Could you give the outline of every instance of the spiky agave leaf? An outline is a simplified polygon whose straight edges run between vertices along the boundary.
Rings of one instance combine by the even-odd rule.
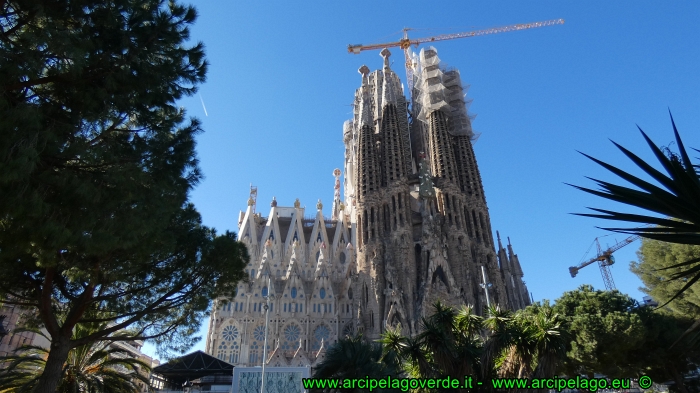
[[[700,245],[700,183],[699,166],[692,163],[686,151],[675,124],[671,115],[672,124],[679,154],[666,154],[638,127],[650,148],[666,173],[659,171],[633,153],[618,144],[613,142],[625,155],[647,174],[660,184],[660,186],[650,183],[602,161],[581,153],[637,188],[626,187],[591,178],[601,188],[597,190],[573,185],[577,189],[611,200],[659,214],[663,217],[640,214],[633,214],[595,208],[588,208],[601,214],[580,213],[576,215],[618,221],[622,221],[649,225],[644,227],[628,228],[611,227],[602,229],[620,233],[633,234],[663,242]],[[674,275],[673,279],[687,279],[686,285],[664,305],[675,299],[693,285],[700,279],[700,257],[674,265],[667,268],[687,267],[688,268]]]

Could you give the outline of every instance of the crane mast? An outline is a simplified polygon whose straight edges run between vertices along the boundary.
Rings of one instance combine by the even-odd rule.
[[[579,270],[596,262],[597,262],[606,288],[608,290],[614,290],[616,287],[609,267],[614,264],[615,260],[612,254],[623,247],[637,240],[640,237],[637,235],[633,235],[605,250],[602,250],[598,237],[594,241],[597,247],[597,256],[575,266],[569,267],[569,271],[573,279],[576,276]]]
[[[564,24],[564,19],[551,20],[521,24],[516,24],[466,32],[433,36],[415,39],[408,38],[408,31],[413,29],[407,28],[403,28],[403,38],[399,41],[376,44],[364,45],[360,44],[352,45],[348,45],[348,52],[352,54],[358,54],[363,51],[380,49],[392,47],[399,47],[404,51],[407,80],[410,95],[413,88],[413,70],[415,66],[410,48],[412,46],[417,47],[419,44],[424,43],[455,39],[473,37],[536,28],[560,24]]]

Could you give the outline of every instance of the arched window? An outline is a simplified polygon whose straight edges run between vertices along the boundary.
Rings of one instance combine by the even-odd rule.
[[[326,295],[326,293],[325,288],[321,288],[319,292],[319,295],[321,299],[324,299]]]
[[[346,262],[346,257],[344,252],[341,252],[339,255],[339,261],[342,265],[343,264]]]
[[[291,292],[290,296],[292,297],[290,298],[296,298],[297,294],[297,289],[296,287],[292,287],[290,292]]]
[[[265,286],[262,288],[261,295],[264,297],[268,296],[268,288],[269,287]]]

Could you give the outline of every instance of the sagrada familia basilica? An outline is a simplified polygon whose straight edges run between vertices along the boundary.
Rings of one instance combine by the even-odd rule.
[[[436,300],[455,306],[471,304],[480,312],[489,304],[517,310],[530,304],[530,296],[524,282],[522,268],[509,242],[505,250],[498,235],[494,243],[486,200],[473,148],[474,137],[459,71],[442,66],[434,48],[423,49],[417,57],[411,113],[399,78],[389,65],[389,50],[383,49],[384,67],[372,72],[365,66],[360,67],[361,85],[355,92],[353,117],[342,126],[345,148],[343,200],[341,196],[340,170],[335,170],[336,183],[331,218],[324,218],[320,199],[314,212],[306,212],[297,199],[291,207],[281,206],[273,199],[267,218],[255,212],[252,198],[239,220],[239,239],[247,245],[250,256],[249,283],[240,283],[235,298],[218,300],[211,314],[206,352],[236,366],[257,366],[262,363],[266,316],[265,305],[270,298],[268,333],[268,367],[313,367],[323,356],[324,351],[341,336],[360,334],[374,340],[389,326],[399,326],[405,335],[420,333],[420,318],[429,315]]]

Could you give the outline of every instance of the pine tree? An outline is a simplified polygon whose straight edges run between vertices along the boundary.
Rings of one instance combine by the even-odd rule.
[[[678,293],[687,282],[682,280],[674,280],[673,277],[684,270],[678,267],[667,269],[670,267],[689,260],[700,259],[700,245],[676,244],[647,239],[642,239],[642,245],[637,253],[639,259],[639,263],[631,262],[630,269],[641,279],[645,286],[642,290],[662,305],[666,303]],[[673,301],[666,306],[673,314],[682,317],[700,318],[700,288],[696,285],[690,287]]]
[[[201,218],[187,197],[201,177],[195,152],[195,135],[202,130],[197,119],[186,120],[184,110],[175,106],[178,99],[195,93],[197,85],[205,80],[207,66],[201,42],[188,47],[189,27],[196,19],[195,9],[173,1],[151,0],[0,0],[0,233],[0,298],[35,311],[51,338],[50,352],[36,392],[54,392],[70,350],[128,327],[132,339],[155,339],[162,350],[183,350],[195,342],[192,337],[213,298],[232,293],[248,259],[245,247],[236,241],[234,233],[219,234],[202,225]],[[71,333],[77,324],[110,322],[106,328],[76,340]],[[107,314],[95,318],[95,309]]]

